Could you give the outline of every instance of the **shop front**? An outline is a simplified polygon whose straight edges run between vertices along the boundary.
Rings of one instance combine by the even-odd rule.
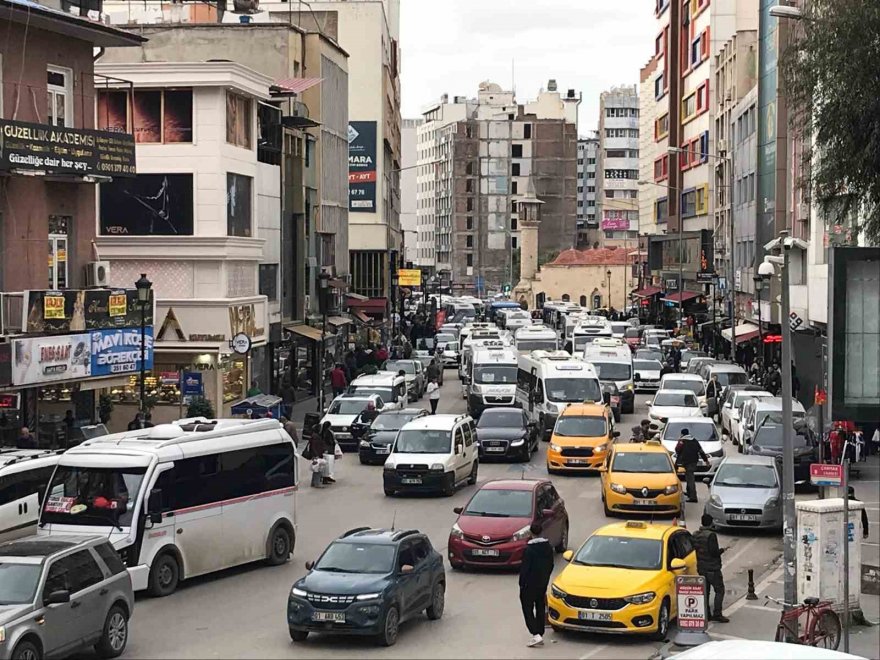
[[[304,324],[292,324],[285,327],[285,339],[279,352],[280,360],[279,382],[289,382],[293,384],[297,399],[316,396],[318,391],[317,383],[329,383],[329,374],[337,362],[342,362],[349,347],[351,320],[345,317],[335,316],[327,318],[327,332],[323,336],[320,328]],[[321,378],[322,360],[322,348],[324,357],[323,362],[323,379]]]

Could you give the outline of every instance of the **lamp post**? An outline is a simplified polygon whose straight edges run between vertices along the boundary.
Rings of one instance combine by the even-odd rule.
[[[765,284],[769,278],[767,276],[755,275],[753,279],[758,300],[758,318],[759,336],[762,366],[766,365],[766,353],[763,340],[763,330],[762,326],[763,322],[762,318],[761,301],[761,293],[764,288]]]
[[[399,275],[397,271],[391,273],[392,319],[392,343],[397,334],[397,323],[398,301],[399,279]]]
[[[610,268],[606,270],[606,274],[608,293],[608,306],[609,314],[612,307],[611,292],[611,278],[612,272]]]
[[[318,412],[322,413],[324,409],[325,389],[325,344],[327,328],[327,312],[328,302],[327,298],[328,294],[330,277],[329,273],[321,272],[318,277],[319,291],[319,302],[322,313],[322,327],[320,345],[320,353],[318,393],[317,399],[318,403]]]
[[[151,292],[152,282],[147,278],[146,274],[141,274],[140,278],[134,283],[137,290],[137,297],[140,308],[140,381],[139,396],[140,428],[144,428],[146,412],[145,387],[145,339],[146,317],[146,307],[151,299]]]

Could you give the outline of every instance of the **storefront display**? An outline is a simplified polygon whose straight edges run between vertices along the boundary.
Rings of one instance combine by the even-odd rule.
[[[247,379],[247,359],[244,357],[226,357],[220,361],[220,369],[222,373],[223,381],[223,403],[229,403],[244,398],[249,385]]]

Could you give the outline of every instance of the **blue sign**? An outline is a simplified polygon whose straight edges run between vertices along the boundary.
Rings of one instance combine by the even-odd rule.
[[[181,388],[181,392],[184,397],[200,397],[204,395],[203,373],[199,372],[184,372],[182,376]]]
[[[90,333],[91,339],[91,376],[104,376],[140,372],[141,332],[139,328],[121,328],[94,331]],[[153,327],[148,326],[145,333],[145,370],[151,370],[153,366]]]

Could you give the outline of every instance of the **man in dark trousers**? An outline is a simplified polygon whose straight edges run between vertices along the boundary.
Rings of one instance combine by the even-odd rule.
[[[536,521],[529,527],[532,535],[524,551],[519,576],[519,594],[526,625],[532,637],[527,646],[531,647],[543,645],[543,635],[546,619],[546,593],[554,565],[554,551],[547,539],[542,537],[542,524]]]
[[[730,620],[722,614],[725,591],[723,577],[721,556],[725,549],[719,547],[716,533],[711,529],[713,522],[711,515],[703,513],[700,529],[693,534],[693,543],[697,556],[698,573],[706,579],[706,601],[708,609],[710,590],[715,590],[713,608],[709,614],[709,620],[726,623]]]
[[[698,502],[696,490],[695,477],[695,471],[700,458],[708,465],[709,460],[698,441],[694,437],[689,434],[689,429],[683,427],[680,438],[676,446],[676,466],[684,466],[686,474],[687,501],[693,503]]]

